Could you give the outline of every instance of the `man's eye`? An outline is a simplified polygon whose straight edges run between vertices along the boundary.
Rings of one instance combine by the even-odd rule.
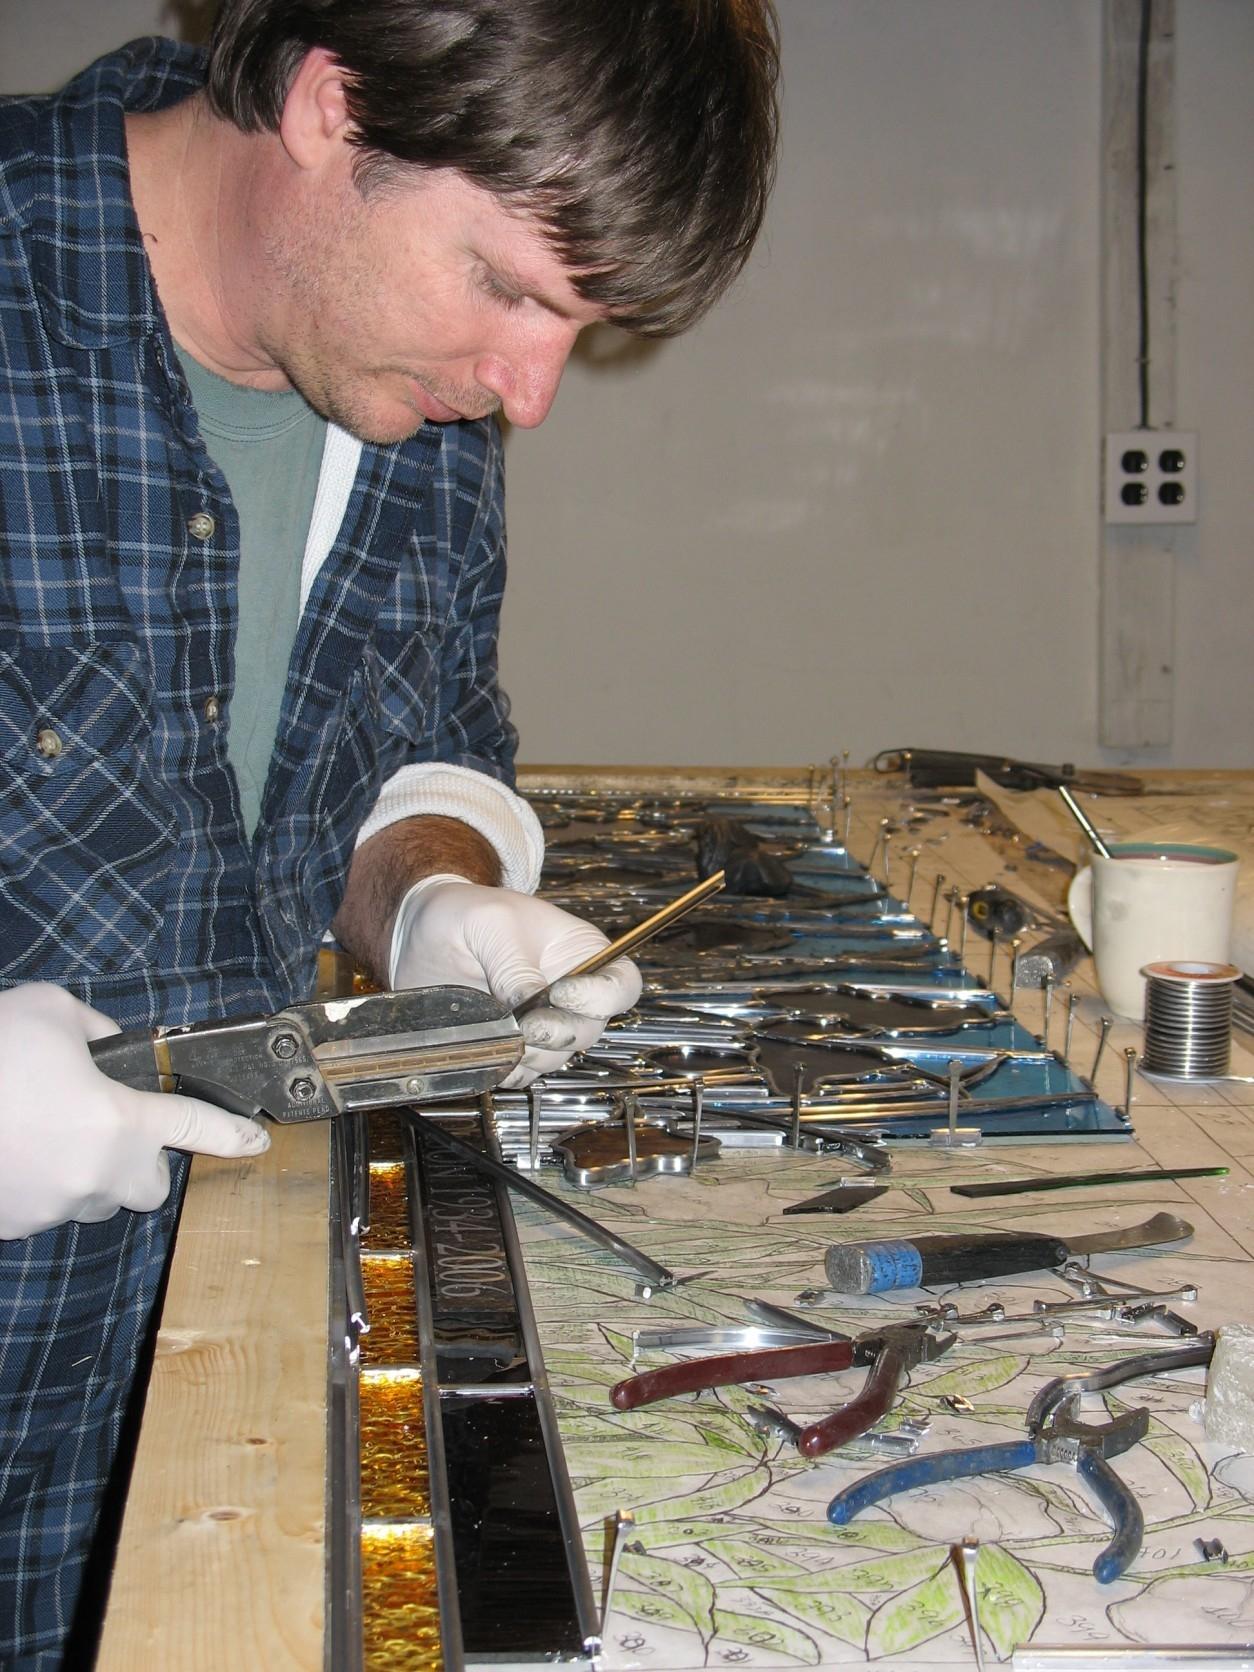
[[[481,286],[492,299],[503,306],[510,308],[520,306],[524,299],[523,295],[503,281],[490,270],[484,270],[481,279]]]

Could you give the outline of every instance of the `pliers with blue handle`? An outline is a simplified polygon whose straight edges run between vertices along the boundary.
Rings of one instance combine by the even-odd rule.
[[[1140,1551],[1144,1526],[1139,1505],[1107,1461],[1136,1445],[1148,1432],[1149,1412],[1144,1408],[1129,1410],[1102,1425],[1078,1421],[1073,1412],[1082,1392],[1107,1388],[1137,1378],[1210,1362],[1215,1338],[1204,1334],[1186,1348],[1145,1355],[1090,1373],[1057,1378],[1040,1389],[1028,1411],[1026,1439],[923,1456],[871,1473],[836,1495],[828,1505],[827,1518],[835,1525],[845,1525],[864,1509],[905,1490],[988,1473],[1013,1471],[1041,1463],[1065,1462],[1073,1465],[1103,1507],[1115,1531],[1092,1567],[1098,1583],[1110,1583],[1125,1571]]]

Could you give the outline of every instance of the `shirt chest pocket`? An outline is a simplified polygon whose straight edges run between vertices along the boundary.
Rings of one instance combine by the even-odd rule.
[[[149,959],[161,922],[175,846],[176,822],[154,772],[150,710],[138,646],[119,642],[56,647],[6,646],[0,650],[0,973],[9,979],[65,981],[123,971]]]
[[[401,742],[409,753],[431,745],[438,731],[439,693],[439,665],[435,638],[424,634],[380,633],[367,647],[363,665],[366,702],[384,739]]]

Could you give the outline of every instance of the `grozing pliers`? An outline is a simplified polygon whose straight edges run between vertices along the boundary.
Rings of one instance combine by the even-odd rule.
[[[611,1388],[610,1399],[617,1409],[627,1411],[678,1394],[731,1385],[828,1373],[856,1366],[870,1366],[862,1391],[830,1415],[802,1428],[797,1437],[797,1449],[806,1457],[817,1457],[862,1435],[889,1411],[906,1376],[915,1365],[938,1357],[953,1344],[957,1336],[924,1322],[886,1326],[855,1338],[841,1337],[761,1351],[750,1351],[682,1361],[627,1378]]]
[[[1012,1471],[1043,1463],[1071,1463],[1103,1507],[1114,1529],[1111,1538],[1091,1569],[1099,1583],[1110,1583],[1125,1571],[1140,1551],[1144,1528],[1140,1506],[1108,1462],[1143,1439],[1150,1423],[1146,1408],[1133,1408],[1101,1424],[1080,1421],[1074,1413],[1082,1392],[1105,1389],[1136,1378],[1209,1363],[1215,1338],[1204,1334],[1184,1348],[1143,1355],[1093,1372],[1055,1378],[1040,1390],[1029,1407],[1025,1439],[922,1455],[871,1473],[836,1495],[828,1505],[827,1517],[835,1525],[844,1526],[864,1509],[905,1490],[983,1474]]]

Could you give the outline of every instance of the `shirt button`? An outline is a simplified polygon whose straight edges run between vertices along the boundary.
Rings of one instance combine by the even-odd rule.
[[[203,711],[206,722],[210,724],[216,724],[220,718],[221,708],[219,699],[215,696],[211,696],[206,700]]]
[[[35,747],[38,753],[46,759],[54,759],[63,753],[63,744],[61,739],[55,731],[49,728],[42,728],[37,734]]]
[[[211,538],[214,533],[216,525],[213,516],[206,512],[201,511],[193,514],[188,520],[187,525],[188,532],[195,538],[203,541]]]

